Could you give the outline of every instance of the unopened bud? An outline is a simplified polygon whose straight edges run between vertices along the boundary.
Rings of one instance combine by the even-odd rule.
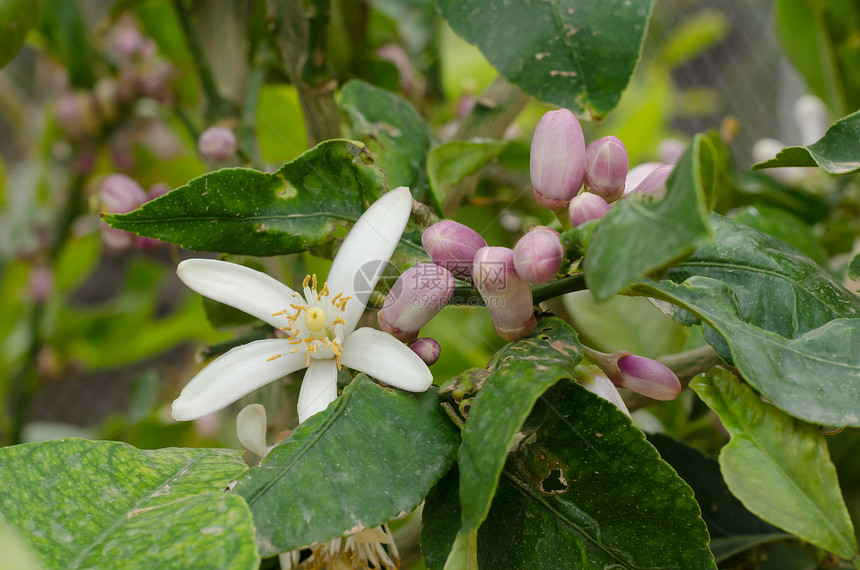
[[[56,116],[59,126],[71,139],[78,140],[93,136],[98,130],[100,126],[100,120],[95,99],[90,93],[82,91],[71,93],[64,93],[56,100]]]
[[[801,134],[801,145],[806,146],[813,144],[824,136],[830,125],[829,113],[826,106],[822,100],[813,95],[804,95],[797,100],[794,105],[794,116]]]
[[[549,209],[558,210],[564,209],[579,190],[584,180],[586,172],[586,161],[584,136],[578,120],[567,108],[548,112],[542,117],[535,129],[530,154],[530,176],[535,197],[538,204]]]
[[[443,220],[425,229],[422,238],[422,244],[434,263],[445,268],[458,278],[467,280],[471,279],[473,260],[476,252],[487,245],[486,241],[475,230],[457,222],[449,220]]]
[[[103,179],[100,186],[99,196],[103,211],[113,213],[127,213],[137,208],[147,201],[147,196],[142,187],[134,180],[124,174],[110,174]]]
[[[576,381],[589,391],[612,403],[621,411],[629,417],[632,417],[621,396],[614,385],[609,378],[596,369],[580,367],[576,371]]]
[[[266,457],[268,453],[268,447],[266,443],[267,425],[267,415],[264,407],[259,404],[250,404],[242,409],[238,414],[236,420],[237,435],[240,442],[245,448],[262,458]]]
[[[420,338],[410,344],[409,343],[409,348],[419,356],[425,364],[429,366],[435,363],[438,359],[441,352],[441,346],[435,339],[428,337]]]
[[[539,284],[548,282],[559,272],[564,255],[564,248],[561,243],[558,232],[546,227],[540,226],[535,228],[520,239],[513,250],[513,261],[517,274],[525,281],[532,284]]]
[[[454,277],[447,269],[431,263],[423,263],[408,269],[402,273],[390,290],[383,306],[376,315],[381,329],[402,341],[407,342],[415,340],[419,331],[445,306],[452,296],[455,286]]]
[[[589,192],[583,192],[572,199],[569,206],[569,215],[572,227],[576,227],[588,221],[602,218],[608,211],[610,207],[608,203],[601,197]]]
[[[149,200],[153,200],[166,194],[171,190],[171,186],[169,184],[161,182],[163,183],[157,183],[150,187],[147,191],[147,195]]]
[[[672,400],[680,394],[682,388],[679,380],[673,371],[656,360],[635,355],[627,355],[618,359],[617,365],[623,375],[623,380],[617,385],[656,400]]]
[[[630,169],[628,172],[625,183],[625,189],[623,195],[625,196],[631,192],[652,172],[664,164],[657,162],[647,162],[638,165]]]
[[[43,303],[49,298],[54,288],[54,274],[50,267],[43,265],[35,265],[30,274],[28,286],[30,297],[34,302]]]
[[[198,149],[201,155],[205,160],[216,163],[224,161],[231,157],[235,154],[237,147],[237,141],[233,131],[225,127],[215,126],[207,129],[201,134],[198,143]]]
[[[657,152],[659,159],[662,163],[673,165],[677,163],[683,155],[687,145],[680,140],[672,138],[668,138],[663,140],[659,143]]]
[[[477,252],[474,259],[473,272],[474,283],[485,302],[492,319],[495,330],[499,336],[508,341],[512,341],[525,337],[535,329],[536,321],[533,312],[533,300],[530,285],[517,274],[513,261],[513,251],[503,247],[484,247]]]
[[[664,165],[655,169],[637,186],[627,194],[642,194],[651,196],[657,199],[663,198],[666,193],[666,183],[674,167],[670,165]]]
[[[610,203],[620,198],[623,192],[629,165],[627,151],[621,140],[613,136],[606,136],[592,143],[586,148],[586,187],[588,191],[600,196]]]

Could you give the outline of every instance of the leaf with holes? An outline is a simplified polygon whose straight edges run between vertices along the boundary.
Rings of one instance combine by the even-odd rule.
[[[691,489],[659,455],[627,417],[611,404],[571,382],[554,387],[552,396],[538,402],[544,409],[542,425],[507,460],[487,518],[477,532],[477,561],[480,568],[588,569],[593,568],[716,568],[708,546],[709,536]],[[448,528],[456,518],[457,477],[447,476],[429,494],[423,514],[426,528],[438,530]],[[422,535],[422,548],[432,570],[438,569],[454,539],[449,530],[440,536]],[[465,482],[461,472],[458,483]]]
[[[590,120],[601,119],[617,104],[638,62],[653,0],[560,0],[511,2],[496,0],[439,0],[438,7],[454,31],[479,48],[491,64],[510,81],[538,99],[577,111]]]
[[[249,470],[239,481],[235,491],[249,502],[256,523],[258,547],[264,557],[375,526],[408,513],[421,503],[433,484],[447,471],[453,461],[459,439],[457,431],[440,406],[435,389],[419,394],[409,394],[381,387],[364,375],[359,375],[326,410],[313,416],[297,428],[265,458],[260,466]]]
[[[255,548],[253,523],[247,504],[240,497],[224,492],[226,485],[247,469],[239,452],[230,450],[173,448],[144,451],[123,443],[70,439],[26,444],[0,449],[0,478],[5,488],[0,496],[0,516],[25,538],[47,568],[95,568],[114,567],[117,561],[130,568],[257,568],[260,560]]]
[[[354,223],[368,206],[386,191],[385,174],[372,162],[363,145],[345,140],[331,140],[321,143],[272,174],[239,168],[222,169],[202,176],[126,214],[105,215],[105,219],[113,227],[176,244],[192,250],[263,256],[294,253],[329,245],[338,229],[338,224]],[[415,241],[416,232],[408,231],[400,246],[419,255],[424,253],[419,241]]]
[[[463,440],[458,455],[460,474],[460,492],[463,510],[461,535],[476,529],[485,518],[491,502],[501,470],[518,431],[523,424],[537,399],[548,389],[561,379],[573,377],[575,367],[582,358],[582,349],[574,330],[561,319],[552,317],[540,320],[536,329],[529,337],[508,344],[495,355],[488,365],[489,374],[474,400],[462,434]]]
[[[710,374],[697,377],[690,385],[703,401],[717,413],[731,436],[730,442],[720,451],[719,463],[729,489],[753,512],[764,519],[810,542],[846,558],[851,558],[858,553],[853,527],[841,495],[835,467],[831,462],[824,437],[818,426],[801,422],[758,398],[750,388],[742,384],[729,371],[714,368]]]

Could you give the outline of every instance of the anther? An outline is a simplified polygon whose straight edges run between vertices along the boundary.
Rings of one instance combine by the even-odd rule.
[[[309,275],[307,275],[303,281],[302,286],[304,288],[308,287],[308,284],[310,280],[311,276]]]
[[[317,278],[316,274],[313,274],[312,277],[312,285],[311,289],[315,291],[317,290]]]
[[[282,355],[283,354],[279,353],[267,358],[267,361],[272,361],[276,359],[281,357]]]
[[[341,316],[339,316],[334,320],[332,321],[331,325],[333,326],[338,324],[342,324],[345,325],[346,323]]]
[[[287,309],[284,309],[282,310],[272,314],[273,317],[278,316],[284,315],[287,311]]]

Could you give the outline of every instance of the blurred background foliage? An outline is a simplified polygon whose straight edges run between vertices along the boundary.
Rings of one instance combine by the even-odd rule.
[[[173,246],[138,241],[121,249],[106,243],[99,217],[99,187],[105,176],[119,171],[149,190],[158,185],[174,188],[220,165],[208,163],[197,152],[197,137],[204,127],[223,123],[237,132],[240,152],[231,164],[273,170],[313,146],[317,126],[304,123],[301,89],[289,83],[291,62],[281,59],[261,2],[138,0],[42,0],[40,15],[21,50],[0,73],[0,401],[0,442],[7,444],[76,435],[125,441],[142,448],[203,445],[237,447],[232,421],[219,415],[179,424],[170,419],[169,403],[208,355],[225,350],[222,344],[260,333],[251,322],[232,322],[179,283],[174,272],[177,261],[191,255]],[[734,194],[715,209],[795,245],[842,279],[858,233],[858,191],[850,178],[835,179],[807,168],[800,179],[749,173],[755,143],[764,138],[806,145],[793,114],[795,100],[810,91],[828,103],[832,121],[860,107],[860,8],[851,0],[655,0],[640,64],[618,106],[601,122],[583,123],[586,141],[613,134],[626,144],[631,164],[665,160],[696,133],[716,129],[730,145],[739,172]],[[303,81],[336,89],[341,133],[367,142],[392,183],[427,188],[440,181],[461,182],[466,173],[451,173],[432,148],[468,135],[467,117],[499,76],[478,49],[454,34],[429,0],[333,0],[325,69],[304,66]],[[534,206],[528,179],[528,146],[535,124],[549,106],[531,99],[497,137],[505,142],[472,148],[474,196],[450,216],[480,231],[491,245],[512,245],[532,224],[551,224],[551,214]],[[598,306],[587,292],[570,296],[550,308],[567,314],[592,347],[608,351],[622,349],[653,357],[702,345],[701,331],[671,323],[641,299],[617,298]],[[482,367],[502,345],[485,310],[450,306],[424,330],[443,345],[442,357],[433,369],[437,384],[470,367]],[[681,398],[636,413],[643,430],[668,433],[712,454],[726,441],[712,414],[688,390]],[[406,143],[354,110],[362,86],[352,78],[400,95],[424,121]],[[853,429],[828,439],[850,512],[860,515],[860,439]],[[309,271],[325,274],[329,261],[303,254],[249,260],[290,284]],[[272,426],[291,426],[297,379],[263,388]],[[431,157],[415,179],[395,153],[398,144],[424,144]],[[778,547],[763,567],[780,568]],[[247,397],[235,407],[261,399],[259,393]],[[200,52],[210,64],[200,75]]]

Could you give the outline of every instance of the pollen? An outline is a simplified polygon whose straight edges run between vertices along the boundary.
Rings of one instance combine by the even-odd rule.
[[[267,361],[272,361],[282,357],[282,353],[278,353],[274,355],[268,358],[267,357]]]

